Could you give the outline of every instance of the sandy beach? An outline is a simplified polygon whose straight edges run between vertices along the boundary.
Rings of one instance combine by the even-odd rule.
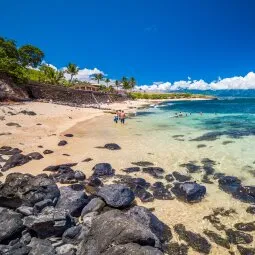
[[[9,146],[21,149],[25,155],[32,152],[39,152],[45,157],[40,160],[33,160],[22,166],[16,167],[9,170],[0,177],[0,181],[4,181],[7,174],[15,172],[29,173],[35,175],[42,173],[42,170],[48,166],[67,163],[79,163],[73,168],[76,170],[81,170],[87,177],[91,176],[93,166],[98,163],[106,162],[111,164],[116,171],[116,174],[124,174],[121,169],[132,166],[130,162],[147,161],[153,162],[157,166],[162,167],[171,173],[178,165],[175,161],[178,156],[179,151],[171,151],[171,157],[164,160],[158,158],[157,155],[160,154],[160,144],[153,148],[146,137],[136,131],[134,125],[130,125],[128,120],[125,126],[113,124],[113,115],[110,113],[120,109],[130,112],[136,112],[138,108],[144,107],[146,105],[155,104],[160,102],[159,100],[153,101],[140,100],[138,101],[129,101],[122,103],[117,103],[101,106],[109,110],[86,108],[79,108],[40,102],[32,102],[0,106],[0,117],[3,119],[0,122],[0,146]],[[204,229],[210,229],[210,225],[208,221],[203,221],[202,218],[212,212],[211,208],[218,207],[233,208],[239,210],[240,214],[235,219],[231,218],[231,222],[228,222],[229,219],[223,219],[225,224],[233,224],[244,220],[251,221],[252,217],[246,218],[244,210],[241,203],[233,199],[229,199],[227,194],[222,195],[226,198],[219,201],[213,194],[217,194],[220,191],[211,186],[208,191],[210,195],[201,203],[188,205],[175,199],[170,201],[155,200],[151,203],[143,203],[137,198],[137,203],[149,208],[155,208],[154,214],[171,227],[175,224],[182,222],[188,229],[202,234]],[[103,146],[107,143],[117,143],[123,148],[119,151],[113,151],[96,148],[99,146]],[[212,243],[212,249],[211,254],[228,254],[227,250]],[[155,182],[155,179],[149,175],[140,172],[131,175],[134,177],[140,177],[151,183]],[[33,111],[37,115],[31,116],[19,112],[24,111]],[[62,140],[68,141],[65,146],[58,146],[58,142]],[[44,155],[43,150],[53,150],[52,154]],[[6,123],[17,123],[21,127],[13,126],[7,126]],[[189,254],[200,254],[190,248]],[[87,158],[91,158],[91,162],[81,162]],[[64,134],[73,134],[73,137],[65,137]],[[175,233],[174,240],[180,241]]]

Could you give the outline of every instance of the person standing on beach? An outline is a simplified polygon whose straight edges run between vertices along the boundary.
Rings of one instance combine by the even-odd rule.
[[[120,115],[120,119],[122,124],[125,124],[125,120],[126,116],[125,112],[122,110]]]

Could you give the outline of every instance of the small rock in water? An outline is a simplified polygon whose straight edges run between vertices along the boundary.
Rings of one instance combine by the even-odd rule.
[[[188,251],[189,247],[188,246],[184,244],[180,244],[176,242],[171,242],[168,246],[166,250],[167,250],[167,254],[172,255],[188,255]]]
[[[237,248],[241,255],[255,255],[255,248],[250,248],[239,245],[237,245]]]
[[[160,200],[173,200],[174,198],[171,193],[164,185],[162,182],[155,182],[152,186],[153,194],[154,198]]]
[[[191,180],[191,176],[189,176],[183,175],[176,171],[175,171],[172,173],[175,179],[180,182],[185,182]]]
[[[235,143],[232,141],[223,141],[222,144],[225,145],[232,143]]]
[[[246,211],[246,212],[250,214],[254,214],[255,216],[255,206],[251,206],[247,208]]]
[[[52,154],[54,152],[51,150],[45,150],[44,149],[43,154]]]
[[[121,171],[123,171],[127,173],[139,172],[140,171],[140,167],[128,167],[130,168],[126,168]]]
[[[251,232],[251,231],[255,231],[255,222],[250,222],[246,223],[236,223],[234,226],[237,230]]]
[[[211,241],[227,249],[230,249],[230,245],[228,240],[222,237],[218,234],[212,231],[208,230],[204,230],[203,233],[207,236],[208,236]]]
[[[196,148],[204,148],[208,146],[204,144],[200,144],[196,146],[198,147]]]
[[[200,171],[200,166],[195,165],[193,162],[189,162],[189,163],[179,165],[182,167],[185,167],[188,171],[190,173],[195,173]]]
[[[131,205],[135,197],[133,191],[127,187],[123,185],[119,184],[112,184],[110,185],[106,185],[100,188],[98,193],[96,194],[100,197],[102,197],[107,204],[108,205],[112,207],[119,208],[123,208],[127,207]]]
[[[229,229],[225,231],[227,232],[226,233],[228,237],[230,243],[237,244],[248,244],[252,242],[253,240],[253,238],[250,234],[239,231],[231,230],[233,229]]]
[[[176,196],[178,198],[185,201],[186,202],[192,203],[193,202],[198,202],[202,200],[206,193],[206,189],[205,186],[200,185],[194,182],[187,182],[183,183],[175,183],[173,188],[171,189],[172,191]]]
[[[61,140],[58,144],[58,146],[65,146],[67,143],[67,141],[63,140]]]
[[[199,234],[194,233],[190,231],[187,231],[184,225],[182,224],[178,224],[174,226],[174,229],[177,234],[178,234],[179,238],[183,240],[196,251],[201,253],[204,254],[209,254],[211,249],[211,244],[203,237]]]
[[[240,186],[241,184],[241,180],[236,177],[232,176],[222,176],[218,181],[220,189],[228,193],[235,193]]]
[[[165,172],[163,168],[157,167],[145,167],[147,168],[143,168],[142,170],[144,173],[148,173],[149,174],[155,178],[163,178],[163,176],[162,176],[164,172]]]
[[[165,179],[169,182],[173,182],[175,180],[172,174],[169,174],[165,176]]]
[[[154,164],[150,162],[146,161],[141,161],[137,162],[132,162],[131,164],[138,166],[145,167],[149,166],[153,166]]]

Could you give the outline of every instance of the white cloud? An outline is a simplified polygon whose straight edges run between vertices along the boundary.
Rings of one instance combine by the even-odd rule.
[[[151,85],[147,85],[137,86],[136,89],[138,90],[163,91],[170,91],[186,89],[189,90],[212,90],[235,89],[255,89],[255,74],[254,72],[250,72],[245,76],[237,76],[229,78],[225,78],[223,79],[220,77],[215,81],[208,83],[203,80],[191,80],[189,76],[187,81],[185,80],[177,81],[173,83],[167,82],[155,82]]]

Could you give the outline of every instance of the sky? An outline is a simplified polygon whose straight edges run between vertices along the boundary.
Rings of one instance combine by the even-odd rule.
[[[163,90],[170,90],[186,88],[206,89],[233,88],[255,88],[255,1],[251,0],[132,0],[74,0],[70,1],[62,0],[47,0],[41,1],[27,0],[23,1],[15,0],[1,0],[0,36],[16,40],[18,45],[32,44],[42,49],[45,54],[45,61],[59,68],[63,68],[70,62],[76,63],[81,70],[77,78],[86,79],[91,74],[101,71],[111,79],[121,79],[122,76],[135,77],[139,86],[144,89]]]

